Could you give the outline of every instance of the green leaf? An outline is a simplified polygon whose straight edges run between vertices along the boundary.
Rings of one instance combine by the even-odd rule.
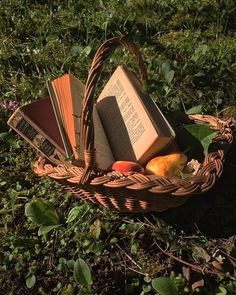
[[[216,293],[216,295],[227,295],[227,291],[223,286],[219,286],[219,292]]]
[[[88,56],[90,53],[92,49],[91,46],[86,46],[84,49],[84,53]]]
[[[25,205],[25,215],[34,223],[38,225],[57,225],[61,223],[60,218],[53,206],[47,202],[40,200],[36,200],[38,201],[33,201]]]
[[[0,133],[0,138],[2,141],[6,141],[7,137],[9,136],[9,132],[4,132]]]
[[[14,134],[10,132],[4,132],[0,133],[0,140],[1,140],[6,143],[11,144],[16,140],[16,138]]]
[[[79,258],[80,259],[77,259],[74,265],[74,277],[77,283],[81,284],[81,285],[86,287],[91,285],[92,284],[92,280],[91,273],[89,267],[85,261],[83,259]]]
[[[81,207],[77,206],[74,207],[69,211],[68,216],[66,222],[66,223],[70,223],[76,219],[77,217],[81,215]]]
[[[93,225],[92,224],[90,228],[91,232],[91,236],[97,240],[98,240],[101,232],[101,224],[100,220],[96,220]]]
[[[171,89],[169,86],[165,85],[163,86],[165,93],[165,95],[168,95],[170,93]]]
[[[193,107],[186,111],[186,114],[191,115],[196,114],[200,114],[202,111],[202,105],[198,105],[194,107]]]
[[[170,278],[164,277],[160,277],[152,280],[152,287],[162,295],[178,295],[178,292],[177,287],[174,281],[173,282]]]
[[[167,59],[168,60],[163,61],[160,68],[161,75],[162,75],[168,84],[170,84],[170,83],[173,79],[175,72],[174,70],[171,70],[171,61]]]
[[[63,265],[67,265],[67,259],[64,257],[60,257],[59,260],[59,264]]]
[[[51,34],[46,37],[46,41],[49,42],[57,41],[59,38],[60,37],[56,34]]]
[[[171,71],[171,64],[169,60],[166,60],[162,62],[161,67],[161,72],[164,77]]]
[[[175,72],[176,71],[173,70],[169,71],[167,74],[166,72],[165,79],[168,84],[170,84],[173,79]]]
[[[39,228],[38,232],[38,236],[40,236],[46,234],[52,230],[61,226],[61,224],[57,224],[59,225],[41,225]]]
[[[34,274],[32,276],[31,274],[28,278],[27,276],[26,283],[27,288],[31,289],[32,288],[33,288],[36,282],[36,278]]]
[[[139,248],[139,244],[138,241],[134,241],[132,244],[131,249],[131,254],[135,255],[136,254],[137,254]]]
[[[149,276],[145,276],[144,279],[144,280],[146,283],[150,283],[151,282],[151,278]]]
[[[115,237],[113,237],[112,239],[111,237],[110,244],[114,244],[118,243],[118,239]]]
[[[184,126],[184,129],[196,139],[201,145],[203,149],[204,155],[207,155],[208,151],[209,144],[211,143],[213,138],[217,135],[217,131],[213,130],[209,125],[203,124],[191,124],[193,125],[188,125]]]
[[[192,55],[192,59],[196,62],[203,56],[205,55],[208,50],[208,46],[206,44],[202,44],[198,46],[195,50],[194,54]]]
[[[196,77],[202,77],[206,75],[202,72],[198,72],[193,76]]]
[[[145,286],[147,285],[143,285],[142,288],[143,292],[141,293],[145,294],[150,292],[152,288],[151,287],[150,285]]]
[[[67,266],[72,269],[74,269],[75,261],[73,260],[67,260]]]
[[[208,148],[213,139],[217,134],[216,130],[211,129],[209,125],[205,124],[193,124],[191,125],[187,125],[180,128],[176,129],[176,134],[177,140],[180,150],[185,151],[186,151],[186,153],[190,159],[196,159],[200,163],[203,161],[205,156],[208,152]]]
[[[72,56],[76,56],[80,54],[83,50],[83,47],[82,49],[81,45],[76,44],[71,47],[71,52]]]
[[[89,252],[93,253],[97,255],[101,255],[101,254],[103,250],[105,245],[103,245],[105,244],[101,242],[99,243],[95,242],[97,243],[92,243],[89,247],[89,248],[86,253],[90,253]]]

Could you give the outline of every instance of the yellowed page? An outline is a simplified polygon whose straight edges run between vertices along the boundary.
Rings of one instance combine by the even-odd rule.
[[[84,93],[84,85],[81,81],[71,74],[66,74],[52,81],[52,83],[56,97],[58,107],[60,111],[61,117],[65,131],[69,140],[71,148],[71,154],[68,156],[72,156],[76,159],[80,158],[79,157],[79,150],[80,138],[79,140],[80,132],[80,124],[79,120],[81,111],[81,107]]]
[[[68,135],[66,132],[64,124],[62,117],[61,109],[58,100],[58,95],[57,90],[51,82],[48,82],[47,84],[50,97],[54,112],[57,122],[58,127],[60,132],[64,147],[65,151],[67,157],[70,157],[72,152],[72,151],[69,140]]]
[[[96,108],[94,106],[93,113],[93,119],[94,125],[95,139],[96,159],[99,168],[104,169],[104,170],[110,168],[110,167],[114,161],[114,158],[109,145],[108,141],[101,122]]]
[[[84,95],[84,92],[85,86],[82,81],[81,81],[72,74],[70,72],[69,76],[70,84],[70,90],[72,101],[72,105],[73,113],[72,111],[73,126],[75,142],[75,151],[79,159],[83,157],[80,152],[80,140],[81,142],[80,135],[80,123],[81,113],[82,103]]]
[[[54,90],[57,98],[57,105],[60,110],[61,116],[62,121],[68,136],[70,140],[71,145],[74,150],[74,155],[76,159],[84,159],[81,132],[80,134],[81,128],[80,124],[82,103],[84,94],[84,90],[85,86],[80,80],[70,73],[58,78],[53,81]],[[94,109],[93,117],[94,121],[95,141],[94,145],[96,149],[96,156],[98,167],[102,169],[108,169],[114,161],[114,159],[108,142],[96,109]]]
[[[159,136],[157,129],[154,125],[150,116],[145,107],[145,103],[138,94],[130,80],[121,66],[119,66],[114,73],[98,98],[97,107],[102,123],[111,147],[114,156],[116,160],[125,160],[143,162],[147,161],[156,151],[163,148],[163,140],[160,138],[159,142],[160,146],[153,150],[153,146],[156,142]]]

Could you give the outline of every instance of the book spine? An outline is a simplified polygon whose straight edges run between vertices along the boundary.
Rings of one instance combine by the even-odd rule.
[[[10,118],[8,121],[8,125],[13,129],[31,145],[48,159],[56,165],[61,164],[65,161],[66,156],[56,145],[52,140],[45,135],[39,127],[34,124],[18,109]]]

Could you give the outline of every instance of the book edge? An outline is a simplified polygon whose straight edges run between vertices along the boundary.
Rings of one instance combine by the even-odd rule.
[[[45,154],[34,144],[32,140],[28,139],[22,132],[15,127],[14,127],[12,123],[11,123],[18,113],[22,116],[21,117],[25,119],[40,135],[51,143],[55,148],[63,157],[65,159],[66,159],[66,155],[64,150],[59,147],[56,142],[52,139],[37,125],[24,113],[22,109],[24,106],[17,108],[7,121],[7,123],[10,127],[12,129],[18,134],[27,142],[33,147],[40,153],[42,154],[51,162],[57,162],[57,164],[60,164],[65,161],[54,159],[54,161],[50,157]]]

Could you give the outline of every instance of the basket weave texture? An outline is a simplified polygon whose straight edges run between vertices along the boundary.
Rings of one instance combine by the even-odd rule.
[[[94,148],[94,130],[92,112],[93,106],[96,101],[95,94],[96,85],[101,73],[104,63],[117,47],[121,46],[129,50],[135,57],[138,66],[141,82],[147,81],[147,75],[143,60],[138,49],[134,44],[123,37],[115,37],[104,42],[95,54],[88,77],[85,88],[81,120],[82,128],[82,136],[84,140],[84,164],[54,166],[41,157],[36,161],[33,168],[36,175],[41,176],[46,175],[60,183],[65,190],[74,194],[84,200],[101,205],[108,209],[114,209],[123,212],[131,212],[164,211],[170,208],[180,206],[194,194],[201,194],[206,192],[211,189],[222,174],[226,151],[232,142],[233,138],[230,120],[225,121],[215,117],[207,115],[192,115],[188,118],[195,122],[203,122],[207,123],[214,129],[218,131],[218,135],[214,138],[211,150],[205,158],[201,166],[196,175],[184,179],[174,178],[168,178],[152,175],[143,175],[137,172],[123,173],[116,171],[104,171],[98,168],[96,164],[96,152]]]

